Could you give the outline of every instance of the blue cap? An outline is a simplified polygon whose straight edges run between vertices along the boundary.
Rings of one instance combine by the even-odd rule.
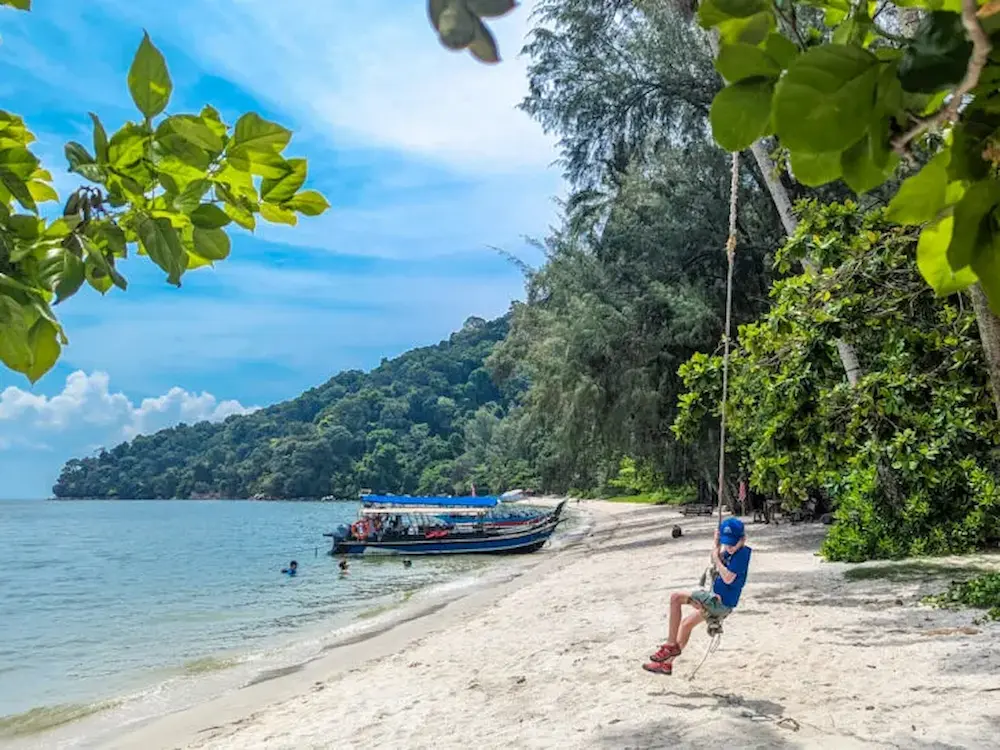
[[[719,529],[721,545],[735,545],[745,536],[744,524],[737,518],[728,518],[721,523]]]

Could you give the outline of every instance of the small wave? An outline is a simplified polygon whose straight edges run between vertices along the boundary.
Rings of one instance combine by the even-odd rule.
[[[400,605],[397,601],[390,603],[370,608],[357,613],[355,617],[359,620],[365,620],[372,619],[395,609]]]
[[[197,658],[187,662],[183,666],[183,672],[188,675],[195,675],[225,670],[236,666],[241,663],[241,659],[234,657],[223,658],[223,657],[209,657]]]
[[[14,737],[40,733],[54,728],[121,705],[120,700],[86,704],[60,704],[33,708],[22,713],[0,717],[0,737]]]

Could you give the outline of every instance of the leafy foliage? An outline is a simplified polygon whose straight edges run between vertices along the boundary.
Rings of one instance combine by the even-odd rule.
[[[986,610],[986,619],[995,620],[1000,620],[1000,572],[990,572],[965,581],[957,581],[951,584],[947,590],[941,594],[925,598],[925,603],[940,607],[953,608],[968,607]]]
[[[499,52],[495,40],[483,19],[499,17],[506,14],[516,6],[515,0],[428,0],[428,14],[442,45],[451,50],[459,50],[468,49],[473,56],[485,63],[496,63],[500,61]]]
[[[889,216],[908,225],[924,226],[919,267],[926,281],[942,296],[980,280],[995,310],[1000,310],[1000,264],[997,215],[1000,199],[994,142],[998,128],[994,94],[1000,59],[989,54],[994,32],[1000,27],[992,5],[978,12],[975,0],[886,4],[865,3],[850,5],[837,0],[815,2],[737,3],[703,0],[699,7],[699,24],[720,34],[717,65],[729,81],[713,102],[713,132],[718,143],[728,150],[741,150],[762,136],[774,133],[789,152],[792,166],[810,184],[823,184],[841,178],[857,193],[866,193],[892,177],[902,157],[913,161],[912,146],[943,126],[945,139],[928,143],[939,156],[906,181],[895,199]],[[928,10],[912,37],[897,36],[876,23],[880,13],[903,6]],[[816,6],[824,10],[822,26],[809,28],[810,10]],[[965,95],[972,96],[960,113],[959,103]]]
[[[532,478],[511,455],[514,447],[506,442],[500,419],[511,402],[492,383],[482,364],[509,327],[506,318],[489,323],[473,317],[462,330],[438,346],[414,350],[367,373],[348,371],[292,400],[245,416],[232,416],[220,424],[183,425],[132,440],[92,457],[68,461],[53,489],[56,497],[135,498],[185,498],[194,496],[295,498],[334,495],[352,498],[362,487],[383,492],[468,493],[472,481],[480,491],[532,484]]]
[[[721,249],[725,234],[729,172],[723,155],[707,144],[662,151],[654,164],[628,169],[610,203],[602,231],[584,236],[557,233],[547,242],[548,263],[528,280],[528,303],[515,306],[511,333],[490,359],[491,368],[500,383],[515,375],[531,383],[522,401],[527,418],[546,438],[538,470],[547,488],[598,488],[618,472],[621,456],[628,456],[656,475],[660,484],[688,482],[700,476],[700,445],[690,448],[666,441],[681,385],[676,368],[696,351],[714,347],[725,298],[726,255]],[[758,313],[769,282],[765,257],[769,243],[777,240],[779,231],[768,201],[748,177],[740,241],[746,243],[738,264],[743,281],[734,301],[738,321]],[[704,446],[712,441],[706,431]]]
[[[823,262],[823,272],[790,277],[774,284],[771,309],[760,321],[742,326],[731,363],[728,422],[731,432],[730,450],[746,458],[752,487],[776,494],[794,505],[823,492],[837,504],[836,522],[823,547],[831,559],[856,560],[967,551],[1000,534],[1000,492],[995,484],[991,451],[998,438],[973,315],[950,303],[942,304],[922,285],[908,262],[916,239],[910,231],[889,226],[880,213],[864,215],[852,204],[822,207],[812,203],[806,210],[799,230],[778,257],[783,268],[796,256],[806,254]],[[720,358],[697,353],[680,370],[689,391],[680,398],[681,413],[673,428],[678,435],[698,434],[702,420],[716,414],[721,378]],[[844,383],[835,341],[849,336],[870,367],[854,388]],[[877,467],[889,465],[903,501],[894,506]]]
[[[529,58],[529,94],[520,107],[538,120],[547,131],[558,132],[567,174],[573,183],[585,189],[602,183],[610,171],[621,171],[623,152],[631,161],[655,154],[660,148],[703,141],[712,97],[722,86],[712,69],[710,53],[701,33],[677,16],[667,3],[642,7],[633,0],[541,0],[534,9],[536,24],[523,51]]]
[[[307,176],[306,161],[283,157],[292,132],[253,113],[244,114],[231,128],[210,105],[195,114],[165,114],[173,86],[164,57],[145,34],[128,73],[128,88],[141,117],[109,135],[98,116],[92,113],[93,149],[73,141],[64,147],[69,170],[89,183],[67,197],[60,216],[50,221],[40,216],[39,204],[59,201],[51,176],[28,147],[35,140],[21,117],[0,110],[0,362],[36,381],[55,364],[68,340],[52,307],[75,295],[85,283],[104,295],[114,286],[124,291],[128,285],[118,266],[132,251],[147,257],[165,272],[168,282],[179,287],[184,272],[225,259],[231,251],[226,228],[232,222],[252,231],[259,215],[266,220],[295,224],[298,214],[316,216],[330,206],[316,190],[300,190]],[[6,0],[2,3],[27,11],[29,3]]]
[[[897,202],[898,216],[915,225],[926,225],[921,273],[940,296],[980,281],[995,312],[1000,310],[1000,192],[996,82],[1000,77],[1000,58],[993,50],[1000,28],[997,5],[976,0],[919,0],[849,3],[842,0],[701,0],[697,5],[698,25],[716,36],[718,47],[715,64],[727,83],[711,100],[711,127],[717,143],[729,151],[742,151],[763,137],[776,135],[804,185],[820,186],[841,179],[858,194],[869,192],[893,177],[902,160],[916,164],[912,148],[929,146],[946,156],[946,173],[938,167],[918,174]],[[616,113],[605,105],[605,128],[596,139],[563,131],[569,170],[575,180],[583,176],[589,161],[609,136],[630,138],[628,122],[649,118],[651,103],[691,104],[697,110],[707,77],[661,59],[665,74],[651,80],[643,75],[649,68],[635,65],[633,45],[644,19],[671,16],[666,4],[610,0],[544,0],[536,11],[541,22],[526,50],[536,60],[531,70],[532,91],[524,108],[545,118],[553,103],[574,118],[588,119],[583,103],[593,103],[593,78],[614,79],[605,100],[627,93]],[[878,21],[918,11],[926,11],[912,36],[902,36]],[[585,61],[604,57],[598,48],[615,49],[615,67],[603,70]],[[580,28],[581,34],[568,45],[548,25]],[[687,24],[673,23],[674,34],[688,34]],[[575,78],[564,73],[584,69],[590,75]],[[666,138],[679,137],[683,129],[663,131]],[[931,137],[943,128],[945,137],[940,143]],[[906,208],[916,198],[921,210]]]

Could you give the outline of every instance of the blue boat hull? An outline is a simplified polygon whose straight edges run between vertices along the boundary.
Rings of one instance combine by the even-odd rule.
[[[557,521],[545,525],[509,534],[464,539],[460,536],[435,539],[390,539],[379,541],[358,542],[353,540],[341,542],[335,545],[330,554],[399,554],[408,555],[473,554],[477,553],[496,554],[528,553],[538,550],[546,543],[558,524]]]

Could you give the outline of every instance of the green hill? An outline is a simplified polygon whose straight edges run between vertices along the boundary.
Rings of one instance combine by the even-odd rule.
[[[478,414],[493,420],[509,406],[511,393],[505,396],[494,384],[483,362],[508,331],[509,321],[506,316],[492,322],[470,317],[462,329],[438,345],[412,350],[368,372],[346,371],[296,398],[247,415],[233,416],[220,423],[184,424],[123,443],[95,457],[68,460],[52,490],[57,498],[125,498],[140,499],[206,497],[241,498],[260,496],[271,498],[352,497],[362,488],[395,493],[468,492],[468,476],[462,464],[465,428]]]

